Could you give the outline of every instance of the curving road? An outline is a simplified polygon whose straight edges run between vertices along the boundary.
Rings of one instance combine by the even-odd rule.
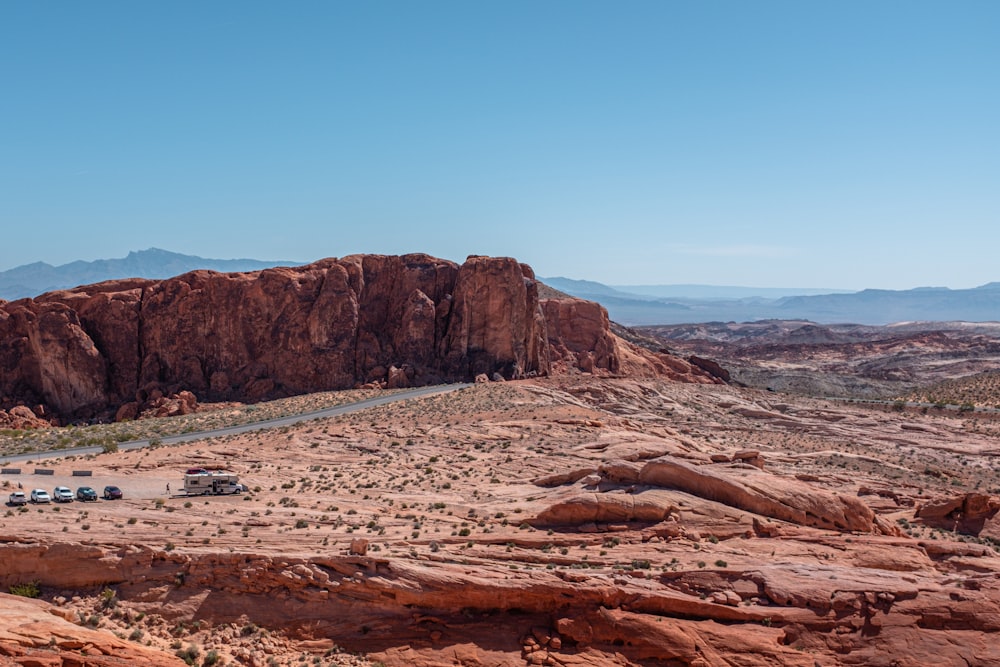
[[[175,444],[215,437],[288,426],[315,419],[337,416],[387,404],[394,402],[456,391],[473,386],[469,382],[449,385],[415,388],[390,395],[371,398],[343,405],[336,406],[305,413],[199,432],[193,432],[160,437],[158,441],[162,444]],[[103,452],[103,446],[82,447],[44,452],[36,452],[0,457],[0,463],[61,458],[73,455],[99,454]],[[141,439],[117,444],[119,451],[140,449],[150,445],[150,439]]]

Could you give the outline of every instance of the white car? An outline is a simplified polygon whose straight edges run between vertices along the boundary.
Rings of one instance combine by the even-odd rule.
[[[20,505],[26,505],[28,501],[27,497],[23,491],[16,491],[10,494],[8,503],[13,506]]]
[[[52,495],[52,499],[56,502],[62,503],[67,502],[73,502],[74,498],[71,489],[61,486],[54,488]]]
[[[50,503],[51,499],[47,491],[43,489],[35,489],[31,491],[30,497],[32,503]]]

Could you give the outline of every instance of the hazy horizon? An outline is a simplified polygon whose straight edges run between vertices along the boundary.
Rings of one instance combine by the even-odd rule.
[[[988,84],[1000,59],[1000,4],[986,1],[804,4],[787,0],[750,4],[728,0],[707,4],[643,1],[614,6],[594,1],[482,4],[456,2],[356,4],[304,0],[291,6],[238,2],[148,4],[111,0],[96,5],[11,3],[0,6],[0,51],[5,83],[0,166],[0,271],[39,261],[55,265],[125,256],[129,250],[154,246],[213,259],[274,257],[298,263],[347,254],[422,252],[460,262],[469,254],[514,256],[546,274],[624,285],[833,285],[838,289],[972,288],[996,280],[994,250],[1000,243],[1000,88]]]
[[[759,294],[784,292],[804,295],[842,293],[851,293],[868,289],[880,290],[889,289],[876,286],[869,286],[860,290],[831,287],[800,286],[796,285],[764,286],[746,284],[740,285],[727,285],[715,283],[675,283],[635,284],[607,283],[586,277],[576,278],[564,276],[546,275],[532,267],[539,280],[567,280],[577,282],[593,282],[619,291],[642,295],[653,296],[655,288],[705,288],[709,290],[754,292]],[[38,263],[42,263],[56,269],[79,262],[89,262],[122,260],[130,255],[153,251],[159,251],[180,255],[187,258],[194,257],[210,261],[243,261],[295,266],[310,263],[325,258],[319,257],[303,262],[257,257],[211,257],[195,254],[189,255],[162,248],[151,247],[142,249],[132,249],[121,257],[102,257],[91,260],[78,259],[58,264],[53,264],[43,260],[5,269],[0,269],[0,273]],[[901,289],[905,290],[918,289],[972,289],[995,281],[987,281],[987,283],[965,287],[918,285]],[[455,259],[456,263],[461,263],[462,259]]]

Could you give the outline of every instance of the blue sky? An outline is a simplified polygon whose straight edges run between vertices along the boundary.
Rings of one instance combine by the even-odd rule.
[[[970,287],[1000,278],[1000,3],[991,1],[763,2],[409,2],[57,2],[12,0],[0,6],[0,270],[27,263],[115,257],[153,246],[206,257],[308,260],[349,254],[424,252],[460,261],[468,254],[512,255],[533,265],[537,273],[618,284],[690,283],[843,288]]]

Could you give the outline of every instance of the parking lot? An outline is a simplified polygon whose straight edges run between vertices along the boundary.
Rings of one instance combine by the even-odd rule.
[[[123,500],[154,500],[179,494],[183,485],[183,471],[162,470],[159,475],[151,476],[147,473],[141,476],[124,474],[112,474],[96,470],[89,476],[74,476],[69,468],[64,470],[56,469],[52,475],[44,475],[31,474],[33,468],[22,468],[22,474],[3,474],[0,478],[0,492],[3,502],[7,503],[10,493],[19,490],[29,497],[33,489],[44,489],[51,496],[55,488],[59,486],[68,487],[74,495],[74,502],[80,502],[75,499],[77,488],[88,486],[94,489],[98,496],[98,502],[106,502],[102,497],[105,486],[117,486],[122,492]],[[168,483],[170,488],[167,492]]]

